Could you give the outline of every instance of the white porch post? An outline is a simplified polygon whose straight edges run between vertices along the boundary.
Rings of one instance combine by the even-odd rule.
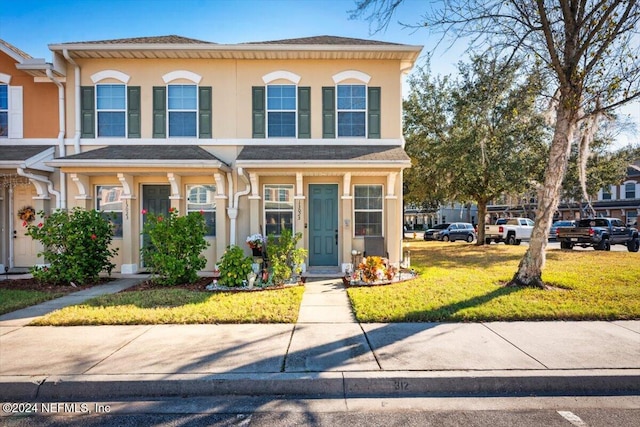
[[[401,204],[398,203],[396,184],[398,172],[392,172],[387,175],[387,195],[385,196],[386,206],[386,229],[387,231],[385,239],[389,256],[389,262],[394,265],[398,266],[401,260],[401,245],[403,232],[400,226],[402,215]]]
[[[221,258],[225,251],[229,240],[228,223],[226,214],[228,197],[225,193],[225,178],[223,173],[215,173],[214,176],[216,183],[216,194],[215,198],[216,202],[216,257],[218,261]]]

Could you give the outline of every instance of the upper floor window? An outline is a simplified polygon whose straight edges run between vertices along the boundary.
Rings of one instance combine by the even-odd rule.
[[[269,85],[267,88],[267,124],[268,137],[296,137],[296,85]]]
[[[197,134],[197,110],[198,112],[197,87],[194,85],[168,85],[168,115],[169,137],[195,137]]]
[[[363,85],[338,85],[337,90],[337,121],[338,137],[364,137],[366,134],[366,108],[367,104],[366,97],[366,87]]]
[[[602,192],[602,200],[610,200],[612,199],[612,195],[610,187],[606,186],[607,187],[603,187]]]
[[[8,85],[0,84],[0,137],[8,137]]]
[[[97,131],[98,137],[124,137],[126,134],[126,89],[124,84],[98,84],[96,88]]]
[[[635,199],[636,197],[636,184],[635,182],[625,183],[625,199]]]

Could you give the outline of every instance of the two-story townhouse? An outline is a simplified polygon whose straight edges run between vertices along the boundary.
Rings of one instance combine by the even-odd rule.
[[[18,48],[0,39],[0,269],[0,273],[17,268],[27,268],[42,261],[37,258],[39,247],[26,233],[27,222],[20,218],[27,210],[37,212],[61,206],[62,199],[52,183],[59,180],[56,170],[44,163],[64,153],[62,124],[60,120],[60,96],[63,92],[62,82],[58,80],[63,75],[43,59],[33,58]]]
[[[139,254],[145,212],[166,214],[171,207],[181,212],[203,211],[208,223],[207,269],[211,269],[229,244],[245,245],[246,236],[259,232],[278,235],[284,227],[303,234],[302,245],[309,250],[308,266],[338,270],[352,259],[352,251],[364,251],[367,236],[382,238],[391,263],[400,263],[402,231],[402,173],[411,163],[402,146],[402,76],[411,69],[422,47],[329,36],[263,42],[225,45],[172,36],[51,44],[55,64],[65,63],[66,155],[46,163],[60,170],[69,205],[110,211],[116,219],[117,270],[134,274],[143,267]]]

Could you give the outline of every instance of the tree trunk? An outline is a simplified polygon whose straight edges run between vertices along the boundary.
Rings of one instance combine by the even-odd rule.
[[[477,230],[477,240],[476,245],[485,245],[485,228],[486,220],[487,202],[484,200],[478,200],[477,203],[478,215]]]
[[[541,277],[546,258],[545,250],[547,245],[549,232],[555,212],[559,202],[561,185],[566,171],[571,145],[576,127],[577,109],[573,106],[577,105],[572,96],[568,96],[566,91],[562,95],[558,106],[555,129],[550,151],[549,160],[545,174],[544,186],[538,192],[538,200],[535,224],[533,229],[529,247],[519,265],[518,270],[508,285],[513,286],[522,286],[544,288],[544,284]]]

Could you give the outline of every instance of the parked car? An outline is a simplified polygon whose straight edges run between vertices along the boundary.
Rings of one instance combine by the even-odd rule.
[[[533,229],[534,223],[530,218],[509,218],[507,219],[499,219],[495,225],[485,225],[485,243],[490,244],[492,240],[497,243],[502,242],[509,245],[518,245],[523,241],[529,241]]]
[[[640,249],[640,238],[637,229],[630,227],[626,227],[621,219],[615,218],[589,218],[579,220],[575,227],[559,228],[557,232],[557,236],[562,249],[571,249],[575,246],[588,247],[592,247],[596,250],[609,251],[612,245],[617,244],[626,245],[629,252],[638,252]]]
[[[549,240],[556,240],[557,238],[557,229],[561,227],[574,227],[575,225],[575,221],[573,220],[558,220],[553,223],[550,229],[549,236]]]
[[[434,240],[447,241],[465,240],[469,243],[473,242],[476,238],[476,233],[473,225],[469,223],[456,222],[458,223],[445,224],[441,224],[439,229],[434,229],[431,235],[430,239]],[[427,240],[426,233],[425,234],[425,240]]]
[[[436,235],[441,231],[446,229],[451,225],[448,223],[444,223],[442,224],[438,224],[432,227],[433,228],[428,228],[424,233],[424,240],[437,240],[437,239]]]

